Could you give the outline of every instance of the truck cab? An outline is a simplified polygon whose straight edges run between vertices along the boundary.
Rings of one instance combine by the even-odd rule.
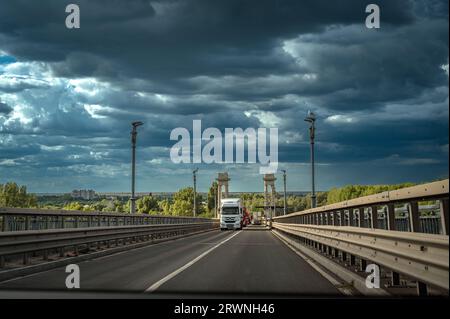
[[[220,207],[220,226],[221,230],[232,229],[232,230],[237,229],[242,229],[243,211],[241,200],[237,198],[225,198],[221,200]]]

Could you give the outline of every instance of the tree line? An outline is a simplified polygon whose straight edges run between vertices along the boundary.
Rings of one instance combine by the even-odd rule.
[[[123,201],[116,199],[105,199],[83,203],[79,201],[74,201],[69,197],[64,196],[62,202],[51,203],[47,202],[40,203],[38,198],[32,194],[28,194],[26,186],[20,186],[13,182],[0,185],[0,207],[11,207],[57,209],[87,211],[96,211],[126,213],[130,212],[130,200]],[[170,198],[162,198],[150,195],[144,196],[136,200],[136,212],[143,214],[154,214],[178,216],[193,216],[193,200],[194,192],[192,186],[181,189]],[[355,198],[406,187],[413,186],[412,182],[392,185],[349,185],[337,188],[333,188],[326,192],[318,192],[317,197],[317,205],[321,206]],[[217,182],[213,182],[205,198],[198,192],[196,196],[197,210],[197,216],[208,217],[213,217],[215,213],[217,186]],[[311,207],[311,195],[289,195],[287,201],[288,213],[305,210]],[[245,207],[252,211],[263,211],[264,197],[263,193],[245,193],[240,195]],[[284,206],[283,194],[278,194],[276,204],[279,208]]]

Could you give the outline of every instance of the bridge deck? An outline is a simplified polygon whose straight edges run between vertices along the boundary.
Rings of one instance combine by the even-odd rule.
[[[268,231],[255,231],[225,232],[213,231],[208,233],[137,249],[89,261],[79,263],[81,275],[81,290],[136,292],[143,292],[149,289],[154,293],[253,293],[317,295],[339,295],[340,293],[332,284],[306,262]],[[11,289],[67,290],[65,286],[65,267],[1,283],[0,290]],[[186,268],[180,272],[181,267]]]

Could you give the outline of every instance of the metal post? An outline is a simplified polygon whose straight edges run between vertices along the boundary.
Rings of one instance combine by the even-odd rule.
[[[196,217],[197,213],[196,196],[196,174],[198,170],[199,169],[195,169],[193,172],[193,185],[194,183],[193,191],[194,195],[193,204],[193,216]]]
[[[442,228],[441,233],[445,235],[449,235],[449,207],[448,202],[449,204],[449,198],[440,200],[440,210],[441,230]]]
[[[412,232],[420,232],[420,214],[418,204],[418,202],[414,201],[409,203],[408,208],[410,228],[411,233]]]
[[[394,230],[396,229],[395,224],[395,205],[393,204],[388,204],[387,207],[387,229],[390,230]]]
[[[392,271],[391,278],[391,285],[395,287],[395,286],[399,286],[400,284],[400,274],[394,271]]]
[[[355,220],[354,222],[355,217],[355,213],[353,208],[350,208],[349,211],[349,215],[348,226],[354,226],[355,224]]]
[[[282,170],[283,174],[284,193],[284,210],[283,212],[285,216],[287,213],[287,199],[286,182],[286,170]]]
[[[135,194],[135,157],[137,133],[137,127],[143,125],[143,123],[141,122],[133,122],[132,125],[133,126],[131,134],[132,150],[132,182],[131,189],[130,208],[130,212],[131,214],[135,214],[135,199],[136,201]]]
[[[217,209],[217,195],[218,185],[214,187],[214,206],[215,218],[218,218]],[[213,185],[215,185],[214,183]]]
[[[378,206],[374,206],[376,205],[372,206],[371,207],[371,218],[370,220],[371,224],[371,228],[375,229],[378,228]]]
[[[311,180],[312,184],[311,203],[311,207],[314,208],[316,207],[316,203],[315,184],[315,167],[314,149],[315,127],[315,121],[316,119],[314,114],[310,111],[308,111],[308,116],[304,120],[310,123],[310,144],[311,152],[310,150],[311,162]]]

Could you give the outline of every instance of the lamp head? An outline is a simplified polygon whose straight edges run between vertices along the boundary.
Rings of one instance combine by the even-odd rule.
[[[198,168],[197,168],[193,170],[193,174],[197,173],[198,172]]]
[[[137,122],[132,122],[132,126],[136,128],[137,127],[143,125],[144,123],[140,121],[135,121]]]
[[[304,120],[308,122],[313,123],[316,119],[316,117],[314,113],[310,110],[308,110],[308,112],[307,116]]]

